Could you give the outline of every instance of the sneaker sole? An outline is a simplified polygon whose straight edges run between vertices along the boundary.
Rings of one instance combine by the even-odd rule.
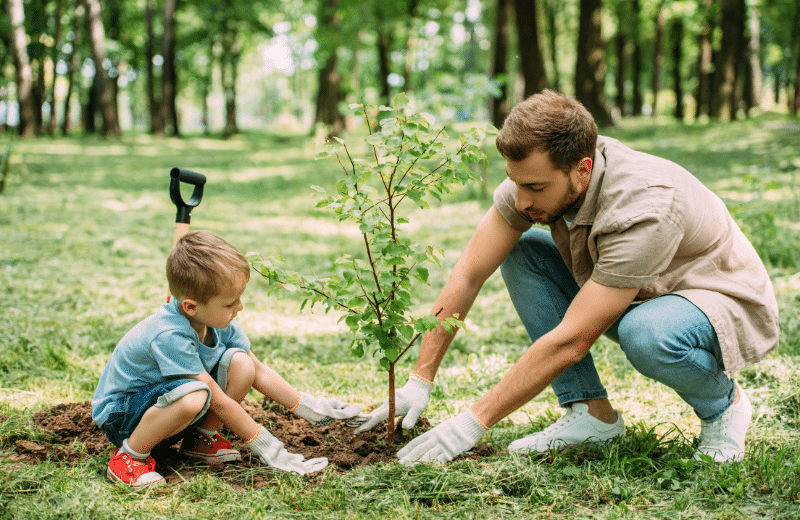
[[[189,457],[199,459],[209,463],[220,462],[228,462],[241,461],[242,459],[240,452],[215,455],[210,455],[198,452],[182,451],[180,453]]]
[[[107,469],[106,475],[108,479],[114,483],[119,483],[137,490],[149,487],[156,487],[161,485],[165,483],[165,479],[163,477],[158,480],[151,482],[143,484],[129,484],[125,482],[111,471],[110,469]]]

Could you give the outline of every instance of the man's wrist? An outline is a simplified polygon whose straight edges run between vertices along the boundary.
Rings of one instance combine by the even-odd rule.
[[[433,381],[415,372],[411,372],[413,373],[408,377],[410,378],[414,378],[419,380],[433,387],[434,385]]]

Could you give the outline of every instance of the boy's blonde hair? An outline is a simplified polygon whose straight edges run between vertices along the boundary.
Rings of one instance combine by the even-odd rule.
[[[244,256],[230,244],[210,231],[198,230],[183,236],[172,249],[167,260],[166,270],[170,293],[179,300],[187,298],[193,299],[202,304],[206,303],[212,298],[220,294],[226,285],[232,283],[236,273],[242,273],[248,282],[250,277],[250,267]]]

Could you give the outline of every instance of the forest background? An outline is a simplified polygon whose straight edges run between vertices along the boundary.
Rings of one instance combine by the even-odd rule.
[[[0,518],[255,518],[797,518],[800,499],[800,126],[797,118],[800,45],[800,2],[791,0],[599,1],[306,1],[6,0],[0,22],[0,282]],[[674,393],[636,373],[614,342],[601,338],[592,349],[602,378],[629,425],[625,437],[609,445],[526,456],[506,453],[508,442],[550,425],[561,413],[549,389],[498,424],[483,439],[496,453],[481,459],[407,468],[395,463],[330,468],[312,479],[229,464],[223,470],[187,463],[164,489],[140,495],[104,478],[109,452],[93,453],[81,442],[68,443],[36,424],[35,414],[89,400],[116,341],[165,299],[164,261],[172,243],[175,212],[168,195],[169,171],[177,165],[208,176],[203,203],[192,213],[192,227],[213,230],[245,252],[282,253],[291,267],[325,276],[337,257],[364,247],[358,230],[313,207],[311,184],[335,191],[336,161],[316,160],[321,138],[338,133],[356,153],[366,151],[362,121],[345,115],[349,103],[385,104],[399,91],[452,132],[501,121],[508,108],[544,86],[578,96],[604,126],[602,132],[638,149],[681,163],[721,197],[766,264],[780,305],[781,345],[763,361],[736,374],[756,408],[744,463],[726,465],[696,464],[691,459],[699,431],[698,419]],[[347,349],[351,335],[332,313],[302,311],[299,300],[268,295],[262,279],[248,285],[239,319],[251,338],[254,352],[304,392],[335,395],[370,410],[386,395],[386,374],[369,359],[355,358]],[[464,409],[496,383],[530,343],[497,273],[487,282],[443,362],[426,416],[434,425]],[[405,230],[413,240],[444,248],[442,264],[413,296],[420,314],[427,312],[480,218],[491,205],[490,190],[505,178],[504,163],[488,138],[483,183],[460,188],[426,210],[412,209]],[[404,356],[398,378],[410,373],[416,355]]]
[[[744,117],[762,108],[796,113],[800,104],[800,3],[794,0],[448,0],[401,0],[393,2],[350,0],[235,0],[182,2],[178,0],[5,0],[6,16],[0,19],[0,124],[16,127],[20,135],[61,135],[79,131],[115,136],[131,130],[170,135],[201,133],[230,136],[244,129],[269,129],[280,132],[313,132],[316,123],[325,125],[328,133],[340,134],[348,124],[341,106],[355,102],[388,103],[394,93],[405,91],[418,110],[425,110],[445,120],[488,120],[499,126],[509,108],[525,97],[547,87],[577,96],[603,126],[627,116],[670,115],[684,122],[706,117],[728,119]]]

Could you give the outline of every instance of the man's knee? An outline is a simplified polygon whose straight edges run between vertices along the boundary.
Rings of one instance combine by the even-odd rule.
[[[555,245],[549,232],[543,229],[533,228],[524,234],[511,250],[506,258],[502,263],[500,267],[503,278],[508,282],[516,279],[518,269],[527,269],[525,266],[531,263],[534,258],[553,257],[560,260],[560,255]]]

